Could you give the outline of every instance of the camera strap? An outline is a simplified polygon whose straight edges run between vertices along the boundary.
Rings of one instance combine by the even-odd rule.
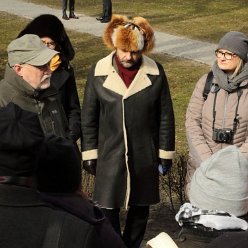
[[[237,92],[238,99],[235,111],[235,116],[233,122],[233,127],[232,131],[235,132],[236,132],[238,124],[239,124],[239,121],[237,117],[238,115],[238,110],[240,99],[242,95],[243,92],[241,88],[239,88],[238,87]],[[213,108],[213,117],[212,130],[214,130],[215,121],[216,115],[216,103],[217,95],[218,91],[215,91],[214,101]]]

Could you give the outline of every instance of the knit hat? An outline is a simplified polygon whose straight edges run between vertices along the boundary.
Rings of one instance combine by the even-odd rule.
[[[72,193],[76,192],[79,188],[81,184],[81,155],[78,149],[75,144],[71,141],[63,138],[51,135],[45,138],[45,140],[40,150],[37,161],[36,173],[37,185],[38,190],[49,193]]]
[[[28,176],[32,175],[35,167],[35,159],[40,146],[43,140],[43,134],[37,114],[23,110],[20,107],[13,103],[9,103],[6,107],[0,108],[0,176]]]
[[[36,66],[41,66],[47,64],[58,52],[54,50],[49,49],[46,45],[44,45],[40,38],[36,35],[31,34],[27,34],[23,36],[14,40],[9,44],[7,48],[8,56],[8,62],[11,67],[15,65],[16,64],[28,64]]]
[[[20,37],[26,34],[33,34],[37,35],[41,38],[44,37],[48,37],[52,39],[60,48],[59,52],[63,54],[68,60],[72,60],[74,58],[75,52],[68,36],[66,32],[63,24],[59,19],[59,18],[51,14],[43,14],[35,18],[29,23],[27,25],[19,34],[18,37]]]
[[[148,248],[149,246],[153,248],[178,248],[178,246],[176,244],[168,234],[164,232],[162,232],[154,238],[150,240],[147,243]]]
[[[195,172],[192,179],[189,194],[189,199],[192,204],[199,208],[209,210],[216,210],[228,212],[236,216],[240,216],[245,215],[248,211],[248,161],[244,155],[239,150],[236,146],[231,145],[213,154],[209,159],[205,160]]]
[[[240,32],[235,31],[231,31],[227,33],[220,39],[217,49],[224,49],[229,51],[239,56],[242,60],[247,61],[248,45],[248,37],[244,34]]]
[[[152,28],[147,20],[141,17],[135,17],[131,20],[125,16],[121,15],[113,15],[111,20],[108,24],[103,34],[103,40],[106,45],[112,50],[118,48],[127,51],[142,51],[143,53],[147,53],[151,51],[154,47],[155,43],[155,39],[154,32]]]

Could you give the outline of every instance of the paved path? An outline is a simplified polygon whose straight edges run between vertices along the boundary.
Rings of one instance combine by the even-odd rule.
[[[66,28],[69,29],[84,33],[88,33],[100,37],[106,24],[99,23],[95,18],[87,16],[83,14],[78,14],[79,18],[78,20],[72,19],[68,21],[61,19],[61,9],[55,9],[42,5],[38,5],[24,2],[20,0],[0,0],[0,11],[4,11],[27,18],[31,19],[41,14],[47,13],[55,15],[60,18]],[[214,51],[216,47],[216,44],[198,41],[172,35],[165,33],[159,32],[155,32],[156,42],[156,46],[153,52],[160,53],[165,53],[173,56],[180,57],[197,61],[211,66],[215,58],[214,55]]]

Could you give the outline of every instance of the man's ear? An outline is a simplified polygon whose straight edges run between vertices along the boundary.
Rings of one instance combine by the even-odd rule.
[[[15,72],[20,76],[22,76],[21,69],[22,71],[22,66],[20,64],[16,64],[12,67]]]

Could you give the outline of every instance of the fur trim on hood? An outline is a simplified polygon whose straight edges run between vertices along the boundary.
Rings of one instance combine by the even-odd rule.
[[[148,21],[142,17],[134,17],[131,21],[128,17],[121,15],[113,15],[111,21],[107,26],[103,34],[103,40],[107,47],[113,50],[117,48],[127,51],[141,51],[144,53],[148,53],[154,48],[155,44],[155,39],[154,32]]]

